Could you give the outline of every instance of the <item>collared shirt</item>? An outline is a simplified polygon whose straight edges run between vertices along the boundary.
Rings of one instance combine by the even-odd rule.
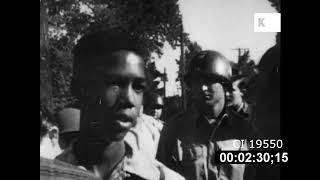
[[[154,159],[150,158],[141,152],[137,149],[130,146],[130,144],[126,143],[126,154],[124,157],[112,171],[110,175],[104,179],[117,180],[137,179],[146,180],[184,180],[184,178],[178,175],[178,174],[167,168],[162,164]],[[57,158],[62,161],[67,160],[66,162],[74,165],[79,166],[84,169],[78,162],[74,154],[73,149],[68,149],[59,156]]]
[[[77,167],[70,164],[65,163],[61,161],[52,159],[48,159],[41,157],[40,158],[40,180],[100,180],[93,173],[83,170]]]
[[[152,117],[148,115],[144,114],[142,114],[138,117],[137,122],[137,124],[132,128],[130,130],[125,137],[125,141],[133,148],[135,149],[139,149],[139,151],[147,155],[152,159],[154,159],[156,155],[161,131],[163,126],[164,125]]]
[[[137,120],[138,121],[135,127],[132,128],[127,134],[125,138],[125,142],[129,145],[134,155],[139,155],[131,162],[139,162],[138,164],[142,163],[145,161],[152,162],[152,164],[144,164],[147,166],[157,166],[160,171],[163,175],[160,179],[169,180],[184,180],[184,178],[179,174],[170,169],[155,159],[156,154],[160,137],[160,133],[162,129],[163,125],[152,117],[144,114],[141,114]],[[142,172],[148,167],[141,167]],[[125,167],[130,167],[129,165]]]
[[[177,171],[189,180],[213,180],[217,179],[222,180],[244,180],[245,164],[217,164],[214,158],[215,156],[215,152],[219,150],[226,151],[226,150],[243,151],[248,150],[247,146],[241,147],[236,140],[244,139],[245,140],[252,137],[252,131],[247,121],[241,119],[241,117],[234,116],[227,113],[215,122],[211,124],[193,108],[192,109],[169,122],[167,126],[165,125],[163,129],[160,141],[158,155],[158,159],[170,168]]]

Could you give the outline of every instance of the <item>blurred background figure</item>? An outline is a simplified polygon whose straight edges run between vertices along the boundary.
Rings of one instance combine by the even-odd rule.
[[[144,96],[144,106],[143,104],[144,110],[144,114],[151,116],[157,120],[159,120],[161,121],[163,109],[164,105],[162,97],[158,94],[154,93],[149,93]]]
[[[95,180],[97,179],[93,173],[90,173],[70,164],[65,163],[54,158],[56,158],[62,152],[59,143],[59,131],[58,124],[56,120],[46,106],[40,103],[40,180],[71,180],[80,179]]]
[[[280,109],[280,33],[278,33],[276,37],[276,45],[267,50],[262,57],[258,66],[259,74],[257,78],[256,97],[256,125],[259,130],[261,134],[261,138],[268,139],[281,139],[280,124],[280,116],[281,118]],[[256,179],[263,180],[280,180],[280,165],[260,165],[258,170]]]
[[[59,144],[59,131],[58,124],[54,119],[51,112],[48,109],[45,105],[40,104],[40,157],[43,157],[49,159],[53,159],[62,152]]]
[[[232,83],[233,91],[229,94],[228,99],[228,107],[230,107],[230,109],[236,112],[251,123],[254,123],[254,111],[254,104],[250,104],[246,99],[244,96],[244,95],[246,92],[246,88],[243,88],[244,84],[248,84],[247,79],[248,78],[243,77],[242,78],[234,80]]]
[[[281,45],[277,44],[270,48],[262,57],[260,62],[258,66],[259,72],[260,72],[257,78],[256,97],[257,110],[256,114],[257,118],[256,123],[257,127],[261,130],[261,133],[264,138],[275,139],[280,138],[280,46]]]
[[[245,104],[243,100],[243,93],[240,89],[239,87],[240,83],[245,79],[243,78],[239,79],[238,79],[233,82],[232,81],[233,90],[231,94],[227,94],[229,95],[229,101],[228,106],[233,108],[238,112],[242,109],[244,108],[244,104]]]
[[[66,150],[64,149],[70,148],[72,144],[76,141],[78,135],[80,124],[80,110],[75,108],[64,108],[56,114],[57,121],[61,124],[60,132],[59,137],[59,142],[61,149]]]

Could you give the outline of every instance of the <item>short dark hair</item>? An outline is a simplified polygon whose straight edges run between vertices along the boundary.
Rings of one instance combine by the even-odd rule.
[[[80,80],[80,74],[85,73],[89,69],[95,66],[105,66],[107,62],[106,60],[98,57],[109,55],[115,51],[124,50],[131,51],[142,57],[143,57],[143,53],[140,41],[134,36],[128,32],[123,30],[113,28],[115,29],[106,29],[92,32],[83,36],[79,41],[75,47],[73,51],[74,56],[73,71],[73,77],[71,85],[71,90],[73,95],[79,99],[81,95],[80,88],[81,87]]]

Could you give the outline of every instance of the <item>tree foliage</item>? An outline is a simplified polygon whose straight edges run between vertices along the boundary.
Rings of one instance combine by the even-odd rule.
[[[184,57],[185,63],[185,71],[183,72],[187,72],[188,66],[190,61],[195,55],[201,51],[202,51],[202,47],[196,42],[192,42],[188,40],[186,43],[186,46],[187,48],[185,52],[185,59]],[[178,71],[178,75],[176,79],[176,81],[181,81],[183,76],[181,66]],[[176,62],[179,66],[181,62],[181,59],[177,60],[176,61]]]
[[[72,77],[72,50],[77,41],[83,34],[101,29],[110,28],[118,28],[126,30],[137,36],[141,39],[141,45],[145,51],[144,57],[149,60],[151,52],[155,52],[161,56],[162,52],[161,50],[166,40],[174,49],[180,41],[181,17],[177,0],[169,0],[165,1],[155,0],[129,0],[70,0],[66,1],[60,0],[42,0],[40,3],[40,60],[42,58],[45,65],[40,66],[40,82],[44,88],[51,91],[52,97],[48,97],[53,104],[54,109],[62,107],[75,101],[70,92],[70,84]],[[155,70],[155,66],[151,64],[148,70],[155,78],[159,76],[158,72]],[[187,39],[187,33],[182,35]]]

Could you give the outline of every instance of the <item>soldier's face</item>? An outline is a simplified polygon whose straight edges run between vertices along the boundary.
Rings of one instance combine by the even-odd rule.
[[[130,128],[134,126],[142,105],[144,91],[146,87],[146,80],[143,60],[137,55],[131,52],[123,51],[119,51],[113,54],[111,60],[109,60],[108,66],[104,71],[104,76],[102,81],[101,91],[99,91],[101,97],[101,101],[96,107],[96,112],[90,114],[93,118],[97,119],[100,127],[98,129],[102,132],[95,132],[100,137],[101,137],[113,140],[122,140]]]
[[[196,105],[201,109],[205,111],[210,111],[215,108],[220,107],[218,108],[223,108],[225,103],[225,91],[223,85],[218,81],[209,77],[205,76],[198,76],[191,79],[191,84],[190,91],[191,89],[191,94]]]

